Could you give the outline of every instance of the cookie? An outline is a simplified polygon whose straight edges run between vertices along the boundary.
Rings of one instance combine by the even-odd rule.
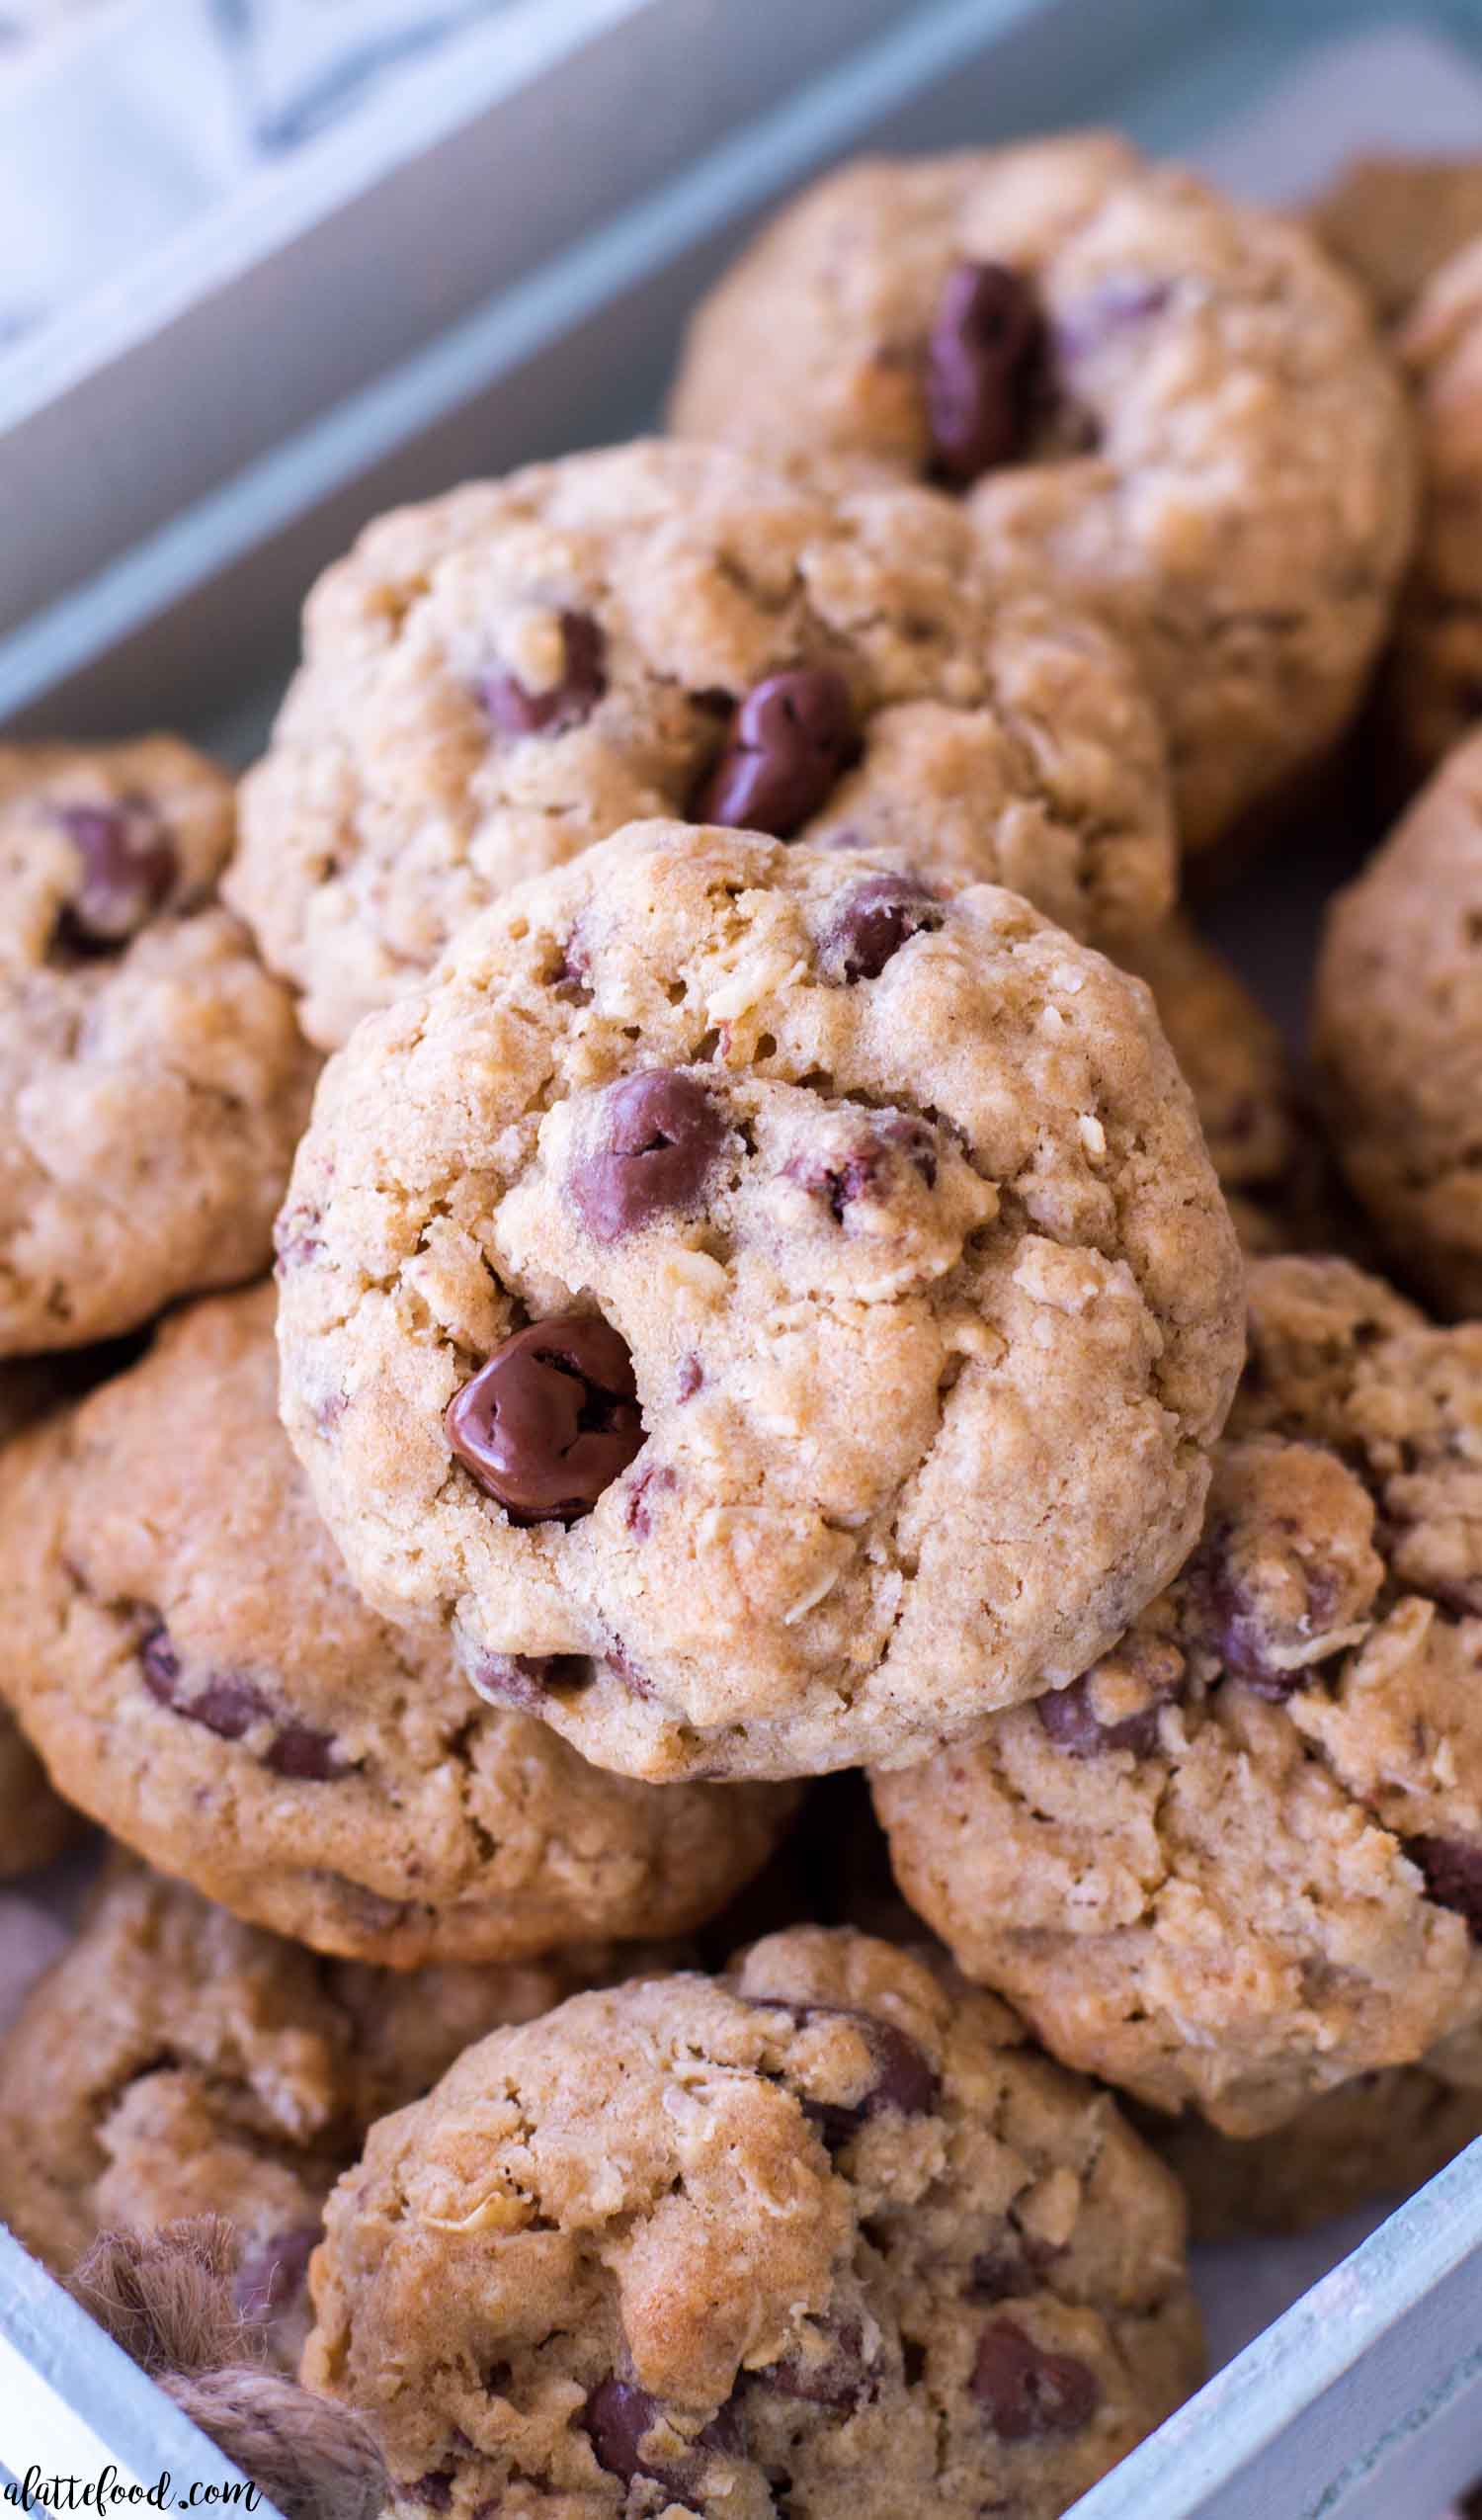
[[[1202,1541],[1184,1571],[1112,1652],[1070,1688],[1000,1719],[982,1741],[873,1782],[901,1889],[970,1975],[1009,1995],[1053,2053],[1166,2110],[1194,2104],[1228,2135],[1262,2135],[1355,2075],[1420,2060],[1440,2040],[1482,2019],[1482,1531],[1474,1464],[1482,1412],[1482,1324],[1440,1331],[1381,1283],[1337,1260],[1273,1258],[1251,1268],[1251,1360],[1217,1458]]]
[[[1358,291],[1296,223],[1228,200],[1178,168],[1149,166],[1122,140],[1093,133],[915,160],[861,160],[825,177],[776,219],[700,308],[671,406],[675,429],[809,467],[864,464],[958,491],[995,567],[1092,604],[1131,642],[1169,731],[1182,840],[1196,853],[1266,806],[1333,742],[1358,700],[1383,635],[1412,532],[1412,455],[1402,394]]]
[[[1123,948],[1117,959],[1149,984],[1166,1037],[1194,1099],[1210,1158],[1243,1249],[1252,1256],[1292,1247],[1330,1246],[1336,1236],[1323,1161],[1281,1035],[1224,957],[1203,939],[1183,913],[1177,913],[1134,948]]]
[[[223,773],[171,737],[108,746],[0,746],[0,1355],[72,1347],[135,1327],[183,1293],[230,1285],[261,1271],[271,1254],[271,1224],[309,1104],[315,1062],[297,1029],[289,992],[261,968],[245,931],[215,901],[216,882],[233,842],[232,790]]]
[[[65,1794],[129,1844],[245,1917],[331,1952],[396,1965],[516,1958],[591,1934],[622,1938],[684,1931],[716,1911],[762,1862],[791,1812],[785,1790],[692,1787],[668,1795],[597,1772],[524,1712],[482,1704],[459,1675],[441,1629],[391,1630],[363,1605],[316,1514],[277,1418],[272,1288],[200,1302],[172,1317],[135,1370],[0,1454],[0,1585],[7,1603],[5,1692]]]
[[[1329,908],[1314,981],[1313,1058],[1330,1134],[1350,1183],[1403,1275],[1448,1315],[1482,1313],[1482,1176],[1474,1120],[1482,1084],[1482,729],[1446,761],[1361,875]]]
[[[1161,736],[1127,658],[1099,629],[1049,594],[1007,589],[951,503],[888,487],[828,503],[726,451],[642,443],[531,467],[377,520],[315,589],[305,610],[304,656],[266,756],[243,787],[241,848],[226,888],[275,967],[301,989],[304,1028],[324,1046],[341,1044],[360,1016],[417,982],[458,928],[518,880],[561,863],[631,819],[663,813],[906,852],[912,865],[1009,883],[1077,933],[1130,936],[1159,918],[1172,896],[1174,850]]]
[[[1394,647],[1382,694],[1384,726],[1409,768],[1421,776],[1482,719],[1482,237],[1481,232],[1434,275],[1396,337],[1402,365],[1415,401],[1422,467],[1422,504],[1418,546],[1398,615]]]
[[[1430,2179],[1482,2132],[1482,2093],[1450,2084],[1439,2073],[1420,2065],[1381,2069],[1341,2084],[1274,2133],[1243,2141],[1221,2135],[1196,2113],[1172,2121],[1143,2118],[1140,2130],[1179,2179],[1190,2206],[1192,2238],[1197,2242],[1217,2242],[1254,2235],[1290,2235],[1387,2198],[1402,2199]]]
[[[1182,2210],[1175,2185],[1100,2095],[1031,2054],[1008,2011],[882,1943],[802,1928],[758,1944],[724,1980],[685,1974],[575,1997],[539,2023],[497,2033],[464,2055],[428,2098],[378,2128],[328,2203],[304,2379],[353,2404],[377,2432],[393,2479],[394,2509],[628,2519],[684,2511],[711,2520],[771,2520],[782,2505],[815,2520],[975,2519],[998,2508],[1033,2520],[1061,2513],[1190,2391],[1200,2377],[1197,2320],[1184,2275]]]
[[[1482,230],[1482,158],[1377,153],[1349,159],[1329,189],[1311,206],[1307,218],[1323,245],[1359,280],[1382,321],[1392,323],[1406,312],[1426,282],[1444,260]]]
[[[483,1967],[453,1965],[400,1974],[326,1959],[239,1921],[183,1886],[120,1860],[106,1876],[74,1944],[36,1985],[0,2046],[0,2217],[31,2251],[64,2278],[104,2228],[147,2229],[206,2213],[233,2223],[237,2237],[235,2299],[277,2362],[293,2367],[307,2330],[307,2257],[318,2239],[324,2198],[374,2121],[425,2093],[467,2045],[501,2025],[535,2018],[571,1994],[653,1957],[589,1943],[537,1961]]]
[[[1240,1349],[1238,1256],[1188,1098],[1141,987],[997,887],[930,885],[889,860],[659,822],[633,827],[511,894],[465,932],[428,987],[366,1023],[327,1071],[281,1224],[284,1420],[358,1584],[386,1615],[449,1618],[475,1690],[535,1710],[598,1764],[644,1777],[795,1775],[910,1757],[1093,1659],[1191,1546]]]

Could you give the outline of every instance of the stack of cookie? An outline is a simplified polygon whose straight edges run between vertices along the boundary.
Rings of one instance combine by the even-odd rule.
[[[1428,169],[1412,268],[1365,267],[1358,178],[1304,229],[1086,136],[834,174],[783,214],[697,314],[665,438],[536,465],[376,521],[309,596],[301,669],[239,798],[180,743],[0,753],[1,1038],[13,1076],[0,1141],[8,1436],[0,1461],[6,1852],[34,1862],[84,1812],[122,1840],[79,1936],[0,2049],[0,2213],[63,2271],[102,2229],[229,2217],[238,2307],[260,2348],[368,2419],[407,2515],[1053,2520],[1198,2381],[1178,2168],[1203,2229],[1284,2225],[1419,2178],[1482,2124],[1482,730],[1454,750],[1332,920],[1319,966],[1313,1092],[1299,1091],[1278,1035],[1179,902],[1282,831],[1289,852],[1357,792],[1405,794],[1482,700],[1482,304],[1448,264],[1408,306],[1445,218]]]

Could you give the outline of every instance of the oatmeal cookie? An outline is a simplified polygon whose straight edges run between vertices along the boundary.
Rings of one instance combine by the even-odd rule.
[[[1482,1518],[1476,1458],[1482,1417],[1482,1325],[1438,1330],[1386,1287],[1339,1260],[1270,1258],[1251,1269],[1251,1359],[1216,1462],[1203,1539],[1185,1569],[1114,1649],[1073,1685],[1000,1719],[982,1740],[874,1783],[900,1885],[969,1975],[1009,1995],[1053,2053],[1169,2111],[1195,2104],[1227,2135],[1261,2135],[1357,2075],[1417,2060],[1482,2017]]]
[[[1358,292],[1297,222],[1226,199],[1188,172],[1147,163],[1123,140],[1093,133],[916,160],[863,160],[824,177],[770,225],[696,315],[671,413],[675,430],[807,468],[863,465],[959,491],[994,567],[1094,605],[1131,644],[1167,725],[1184,846],[1199,852],[1276,799],[1340,734],[1379,649],[1413,530],[1412,447],[1403,394]]]
[[[1315,980],[1312,1055],[1333,1142],[1353,1189],[1401,1273],[1446,1314],[1482,1313],[1482,1150],[1475,1118],[1482,1089],[1482,729],[1447,760],[1357,882],[1337,896],[1328,913]]]
[[[232,789],[224,774],[180,742],[161,736],[110,747],[0,745],[0,1356],[73,1347],[134,1327],[182,1293],[229,1285],[260,1272],[271,1254],[271,1223],[307,1112],[316,1062],[298,1032],[289,991],[261,968],[245,930],[216,903],[216,882],[233,842]]]
[[[1327,250],[1356,274],[1385,324],[1402,317],[1433,273],[1456,250],[1482,232],[1482,158],[1377,153],[1352,158],[1308,212],[1309,222]]]
[[[795,1775],[913,1755],[1094,1659],[1192,1546],[1240,1349],[1240,1260],[1188,1098],[1142,987],[997,887],[935,884],[886,860],[659,822],[634,827],[514,892],[465,932],[428,987],[366,1023],[327,1072],[281,1225],[284,1420],[358,1584],[385,1615],[450,1617],[474,1689],[536,1711],[598,1764],[644,1777]]]
[[[428,2098],[378,2128],[332,2197],[311,2280],[316,2313],[304,2378],[355,2406],[376,2431],[394,2481],[394,2510],[630,2520],[683,2511],[711,2520],[771,2520],[782,2502],[809,2520],[979,2520],[985,2510],[1054,2520],[1197,2383],[1200,2356],[1175,2183],[1125,2128],[1112,2102],[1030,2053],[1006,2009],[889,1947],[854,1934],[800,1928],[757,1945],[724,1980],[685,1974],[575,1997],[539,2023],[495,2034],[465,2055]]]
[[[65,1793],[126,1842],[245,1917],[329,1951],[394,1965],[516,1958],[591,1934],[620,1938],[685,1931],[714,1913],[763,1861],[791,1811],[787,1791],[692,1786],[669,1794],[599,1772],[518,1708],[486,1706],[468,1689],[437,1625],[394,1631],[363,1605],[317,1516],[277,1418],[272,1288],[202,1302],[172,1317],[134,1370],[0,1453],[0,1585],[8,1605],[3,1689]]]
[[[418,981],[460,926],[518,880],[557,865],[633,818],[674,814],[901,852],[913,866],[1006,882],[1071,929],[1114,941],[1158,920],[1172,896],[1174,853],[1162,738],[1128,658],[1102,630],[1047,592],[1007,588],[951,504],[917,490],[883,487],[828,502],[726,451],[642,442],[529,468],[376,520],[316,587],[306,607],[304,658],[264,760],[243,785],[241,849],[226,887],[272,966],[302,991],[301,1020],[316,1042],[338,1046],[361,1015]]]

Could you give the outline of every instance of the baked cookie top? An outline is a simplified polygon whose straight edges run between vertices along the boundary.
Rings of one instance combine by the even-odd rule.
[[[670,414],[676,431],[829,474],[852,462],[958,490],[995,568],[1095,605],[1130,642],[1167,725],[1184,846],[1197,851],[1276,793],[1340,731],[1379,646],[1412,531],[1412,465],[1404,399],[1358,292],[1298,223],[1231,201],[1179,168],[1149,165],[1123,140],[1088,133],[916,160],[863,159],[822,178],[769,225],[696,314]]]
[[[1408,765],[1423,774],[1468,734],[1482,714],[1482,232],[1439,267],[1408,314],[1395,339],[1417,415],[1422,472],[1421,528],[1413,566],[1406,581],[1384,694],[1388,724]]]
[[[1415,2060],[1482,2017],[1482,1529],[1476,1462],[1482,1417],[1482,1324],[1438,1330],[1386,1287],[1340,1260],[1273,1258],[1252,1266],[1250,1362],[1217,1457],[1202,1542],[1184,1570],[1110,1654],[1070,1688],[1000,1720],[980,1741],[874,1783],[900,1885],[969,1974],[1010,1995],[1054,2053],[1169,2110],[1193,2103],[1231,2136],[1271,2130],[1351,2076]]]
[[[764,1859],[792,1810],[785,1790],[693,1787],[667,1794],[596,1771],[528,1714],[482,1703],[467,1687],[435,1621],[411,1634],[386,1626],[361,1602],[314,1508],[278,1419],[272,1289],[265,1287],[177,1312],[134,1370],[0,1453],[0,1557],[8,1606],[4,1690],[68,1795],[127,1842],[247,1917],[329,1951],[395,1964],[511,1958],[593,1934],[626,1937],[685,1930],[715,1913]]]
[[[215,903],[216,881],[233,843],[232,788],[223,773],[173,737],[110,746],[0,746],[0,1355],[72,1347],[136,1326],[183,1293],[241,1281],[264,1267],[291,1151],[307,1114],[316,1061],[298,1032],[289,992],[261,967],[245,930]]]
[[[323,2199],[373,2122],[425,2093],[463,2049],[497,2026],[536,2017],[575,1991],[652,1960],[653,1954],[586,1943],[541,1960],[483,1967],[451,1965],[402,1974],[323,1958],[239,1921],[187,1888],[120,1858],[109,1869],[73,1945],[37,1984],[0,2045],[0,2219],[58,2275],[66,2276],[102,2229],[149,2229],[201,2215],[222,2216],[236,2227],[236,2302],[278,2363],[293,2368],[308,2325],[307,2257],[319,2238]]]
[[[1384,153],[1363,153],[1349,160],[1326,192],[1311,206],[1307,217],[1323,245],[1358,277],[1381,318],[1388,324],[1403,315],[1439,265],[1482,230],[1482,156]]]
[[[999,2503],[1033,2520],[1059,2514],[1195,2384],[1200,2360],[1176,2187],[1099,2095],[1027,2051],[1011,2015],[904,1954],[851,1933],[798,1929],[757,1945],[724,1981],[685,1974],[572,1999],[540,2023],[494,2035],[463,2057],[427,2100],[378,2127],[329,2203],[304,2378],[355,2405],[379,2435],[402,2510],[430,2501],[463,2520],[493,2502],[512,2520],[568,2512],[626,2519],[678,2509],[721,2520],[772,2520],[779,2493],[821,2519],[894,2520],[912,2511],[970,2520]]]
[[[273,966],[295,984],[310,1037],[337,1046],[362,1014],[416,983],[461,925],[518,880],[562,862],[631,819],[662,813],[895,849],[915,866],[1009,883],[1075,932],[1120,938],[1156,921],[1172,898],[1174,852],[1161,735],[1126,655],[1092,620],[1043,589],[1010,590],[950,502],[889,485],[829,501],[724,450],[642,443],[539,464],[378,519],[319,583],[305,607],[304,656],[264,760],[243,784],[241,847],[226,887]]]
[[[388,1615],[449,1617],[474,1689],[534,1709],[600,1764],[646,1776],[809,1774],[874,1757],[897,1762],[1086,1666],[1192,1546],[1240,1349],[1240,1262],[1193,1112],[1143,988],[1004,890],[924,882],[886,860],[657,822],[634,827],[512,894],[465,931],[428,986],[365,1025],[327,1071],[280,1227],[285,1422],[358,1584]]]
[[[1482,1092],[1482,735],[1481,730],[1447,759],[1361,875],[1329,906],[1314,984],[1313,1057],[1330,1134],[1351,1185],[1405,1277],[1449,1315],[1482,1312],[1482,1170],[1475,1117]]]

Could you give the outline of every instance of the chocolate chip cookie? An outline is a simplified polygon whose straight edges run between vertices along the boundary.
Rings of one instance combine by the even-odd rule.
[[[1419,544],[1400,607],[1393,655],[1384,688],[1385,720],[1409,767],[1423,774],[1482,719],[1482,236],[1481,232],[1435,273],[1397,334],[1397,348],[1416,405],[1422,466],[1422,502]]]
[[[828,502],[724,450],[642,443],[531,467],[377,520],[314,590],[305,613],[304,657],[264,761],[243,785],[241,849],[226,887],[274,967],[303,992],[301,1018],[313,1040],[337,1046],[362,1014],[418,981],[459,926],[518,880],[563,862],[631,819],[656,813],[891,849],[924,874],[940,869],[1009,883],[1074,931],[1115,940],[1155,922],[1171,900],[1174,855],[1161,736],[1127,657],[1105,633],[1050,593],[1009,590],[950,502],[891,486]]]
[[[1132,644],[1169,731],[1183,842],[1196,852],[1261,807],[1331,744],[1357,701],[1383,634],[1412,532],[1411,448],[1402,394],[1358,291],[1296,223],[1229,201],[1180,169],[1150,166],[1119,138],[1086,134],[935,158],[860,161],[822,179],[766,230],[696,315],[671,413],[677,431],[809,466],[860,462],[960,493],[994,565],[1094,604]]]
[[[220,2215],[237,2227],[236,2300],[277,2362],[293,2367],[307,2329],[307,2257],[319,2238],[323,2199],[374,2121],[423,2094],[466,2046],[500,2025],[535,2018],[578,1989],[636,1969],[655,1954],[589,1943],[539,1961],[481,1967],[453,1965],[400,1974],[325,1959],[239,1921],[186,1888],[120,1859],[98,1890],[75,1943],[36,1985],[0,2046],[0,2218],[55,2273],[66,2276],[102,2228],[150,2228],[202,2214]]]
[[[497,2033],[466,2054],[426,2100],[379,2126],[329,2201],[304,2378],[358,2407],[379,2436],[401,2509],[533,2520],[545,2513],[768,2520],[782,2506],[816,2520],[978,2519],[987,2510],[1045,2520],[1063,2511],[1197,2383],[1200,2356],[1176,2188],[1101,2095],[1029,2053],[1009,2012],[909,1956],[858,1935],[802,1928],[757,1945],[724,1980],[683,1974],[573,1998],[540,2023]]]
[[[796,1775],[915,1755],[1094,1659],[1191,1547],[1239,1354],[1239,1258],[1187,1096],[1142,988],[1005,890],[928,881],[890,859],[658,822],[634,827],[517,890],[466,930],[428,987],[367,1022],[327,1071],[280,1228],[285,1422],[358,1583],[385,1615],[450,1617],[474,1692],[537,1712],[598,1764],[646,1777]]]
[[[901,1887],[970,1974],[1010,1995],[1054,2053],[1167,2110],[1194,2103],[1228,2135],[1263,2134],[1354,2075],[1422,2059],[1438,2041],[1482,2019],[1482,1534],[1475,1461],[1482,1414],[1482,1323],[1438,1330],[1380,1282],[1338,1260],[1273,1258],[1251,1268],[1251,1359],[1218,1454],[1202,1541],[1184,1571],[1108,1656],[1069,1687],[1000,1719],[982,1740],[874,1783]]]
[[[1325,248],[1358,277],[1382,320],[1389,324],[1406,313],[1423,286],[1445,259],[1482,231],[1482,158],[1377,153],[1352,158],[1308,212],[1309,221]]]
[[[223,773],[172,738],[101,747],[0,746],[0,1355],[73,1347],[140,1324],[181,1293],[228,1285],[257,1273],[270,1258],[272,1221],[310,1098],[315,1061],[298,1032],[288,991],[261,968],[245,930],[215,902],[216,880],[232,845],[232,790]]]
[[[1481,730],[1446,760],[1361,876],[1330,906],[1315,977],[1313,1057],[1333,1141],[1354,1191],[1402,1271],[1443,1311],[1470,1316],[1482,1312],[1482,1154],[1475,1118],[1482,1089],[1482,735]]]
[[[714,1913],[762,1862],[792,1809],[787,1791],[695,1786],[669,1795],[600,1773],[513,1704],[485,1705],[461,1679],[441,1629],[391,1630],[363,1605],[315,1512],[277,1417],[272,1290],[265,1288],[193,1305],[166,1323],[143,1364],[0,1454],[0,1583],[7,1603],[5,1692],[66,1794],[128,1843],[244,1916],[331,1952],[393,1964],[514,1958],[592,1934],[621,1938],[684,1931]]]
[[[1447,2082],[1440,2072],[1418,2065],[1375,2070],[1339,2085],[1275,2132],[1244,2141],[1222,2135],[1195,2113],[1171,2121],[1147,2116],[1139,2122],[1146,2139],[1177,2175],[1189,2201],[1192,2238],[1211,2243],[1249,2235],[1296,2233],[1388,2197],[1399,2201],[1431,2178],[1482,2132],[1482,2092]]]

